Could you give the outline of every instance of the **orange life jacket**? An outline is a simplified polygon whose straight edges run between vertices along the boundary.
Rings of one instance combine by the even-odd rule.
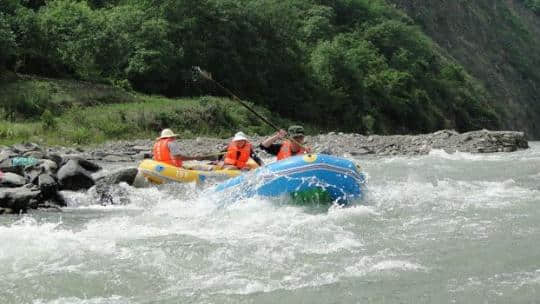
[[[183,162],[181,158],[175,157],[171,155],[170,150],[168,146],[169,143],[175,140],[175,138],[162,138],[157,141],[154,145],[153,150],[153,159],[157,161],[163,162],[177,167],[181,167]]]
[[[292,145],[291,141],[287,140],[286,140],[284,141],[283,141],[282,145],[277,155],[277,160],[281,160],[292,156],[306,153],[306,150],[302,147],[300,147],[298,151],[294,152],[292,152]]]
[[[231,165],[235,166],[240,169],[244,168],[249,159],[252,150],[252,146],[250,143],[246,143],[242,148],[238,148],[234,142],[229,144],[227,152],[225,156],[224,164]]]

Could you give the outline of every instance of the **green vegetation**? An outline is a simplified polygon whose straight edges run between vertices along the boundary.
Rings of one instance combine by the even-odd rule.
[[[291,0],[168,0],[160,1],[138,0],[99,1],[63,0],[37,1],[5,0],[0,3],[0,45],[10,51],[0,52],[0,66],[19,73],[68,78],[107,84],[138,92],[180,97],[224,94],[209,82],[192,82],[191,66],[200,66],[212,72],[214,77],[249,100],[287,118],[315,124],[321,129],[340,129],[346,131],[388,133],[424,132],[442,128],[455,128],[461,131],[485,127],[496,128],[500,125],[499,114],[490,106],[488,92],[456,62],[446,55],[404,14],[382,0]],[[21,90],[41,92],[2,104],[5,117],[13,121],[24,118],[39,118],[49,110],[53,116],[62,114],[51,88],[37,86]],[[118,96],[113,99],[120,102],[125,98]]]
[[[524,0],[524,2],[525,6],[531,9],[535,13],[540,15],[540,0]]]
[[[539,0],[506,1],[499,0],[451,1],[444,2],[425,0],[388,0],[405,10],[422,29],[449,54],[465,67],[470,74],[481,82],[488,92],[488,102],[494,108],[501,118],[501,127],[507,129],[523,130],[532,138],[540,138],[540,104],[537,99],[540,94],[540,68],[540,31]],[[538,15],[530,14],[530,9],[535,10]]]
[[[85,107],[75,103],[54,116],[49,109],[43,111],[40,117],[22,122],[8,122],[3,120],[0,124],[0,144],[11,144],[24,141],[40,142],[52,145],[83,145],[99,143],[111,139],[155,138],[162,128],[172,128],[180,133],[185,138],[191,138],[197,135],[202,135],[222,137],[229,137],[238,130],[243,130],[250,134],[267,134],[273,131],[243,107],[238,107],[235,101],[212,97],[204,97],[193,99],[170,99],[159,97],[136,95],[137,101],[130,103],[103,104]],[[272,114],[263,108],[257,107],[258,111],[269,118]],[[290,121],[278,120],[277,124],[288,125]]]
[[[19,77],[12,75],[6,79],[0,79],[0,118],[12,121],[34,120],[39,118],[43,115],[45,111],[49,111],[52,115],[60,115],[74,105],[84,107],[114,103],[130,103],[139,100],[135,94],[127,92],[125,90],[107,85],[96,84],[80,81],[76,81],[52,79],[40,77]]]

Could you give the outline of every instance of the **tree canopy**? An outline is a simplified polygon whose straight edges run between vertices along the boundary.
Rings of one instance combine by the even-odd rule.
[[[4,0],[0,4],[0,66],[17,72],[109,83],[142,92],[174,96],[220,95],[219,91],[210,84],[202,84],[191,82],[191,66],[200,66],[212,72],[214,78],[247,99],[267,107],[288,118],[314,123],[322,129],[337,128],[346,131],[387,133],[424,132],[442,128],[455,128],[461,131],[499,125],[499,117],[489,104],[485,89],[466,73],[464,68],[448,57],[404,14],[382,0],[136,0],[52,0],[48,1]]]

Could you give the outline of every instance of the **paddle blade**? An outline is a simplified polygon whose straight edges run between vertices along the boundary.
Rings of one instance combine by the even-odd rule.
[[[200,77],[210,80],[212,80],[212,76],[209,72],[202,70],[199,66],[195,66],[191,69],[193,69],[193,77],[194,81],[195,81],[201,78]]]

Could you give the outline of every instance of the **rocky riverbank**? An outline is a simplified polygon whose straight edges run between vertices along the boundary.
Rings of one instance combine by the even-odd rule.
[[[482,130],[463,133],[458,133],[452,130],[442,130],[434,133],[415,135],[399,135],[387,136],[373,135],[369,136],[351,133],[331,133],[313,136],[307,136],[306,140],[308,145],[312,147],[315,152],[337,155],[369,155],[380,156],[403,155],[410,156],[427,154],[434,149],[442,149],[449,153],[458,152],[480,153],[509,152],[528,148],[528,142],[523,132],[505,131],[492,131]],[[136,140],[111,142],[95,148],[58,148],[50,150],[58,154],[75,156],[90,160],[109,162],[136,162],[150,155],[154,140]],[[230,139],[204,138],[200,137],[195,139],[178,139],[187,155],[198,155],[215,153],[226,147]],[[253,136],[251,141],[256,144],[260,143],[265,137]],[[258,150],[264,156],[271,157],[262,151]]]
[[[136,162],[150,156],[153,140],[136,140],[111,142],[99,147],[70,148],[62,147],[40,147],[35,144],[20,144],[9,147],[0,147],[0,213],[18,213],[37,208],[58,208],[66,205],[61,190],[84,191],[93,187],[97,195],[96,199],[103,204],[115,203],[110,193],[112,185],[122,182],[132,183],[136,174]],[[337,155],[350,155],[354,156],[365,155],[383,156],[394,155],[420,155],[429,153],[433,149],[442,149],[450,153],[458,151],[476,153],[509,152],[528,148],[528,143],[523,132],[495,131],[480,130],[461,134],[450,130],[443,130],[433,133],[420,135],[368,136],[357,134],[331,133],[307,137],[307,143],[316,152]],[[194,155],[210,154],[219,151],[228,144],[229,139],[203,138],[195,139],[179,139],[185,150],[185,154]],[[94,173],[102,169],[97,163],[109,163],[111,162],[125,162],[127,169],[96,178]],[[263,137],[255,137],[251,139],[255,143],[260,143]],[[258,151],[264,156],[271,157],[263,152]]]

